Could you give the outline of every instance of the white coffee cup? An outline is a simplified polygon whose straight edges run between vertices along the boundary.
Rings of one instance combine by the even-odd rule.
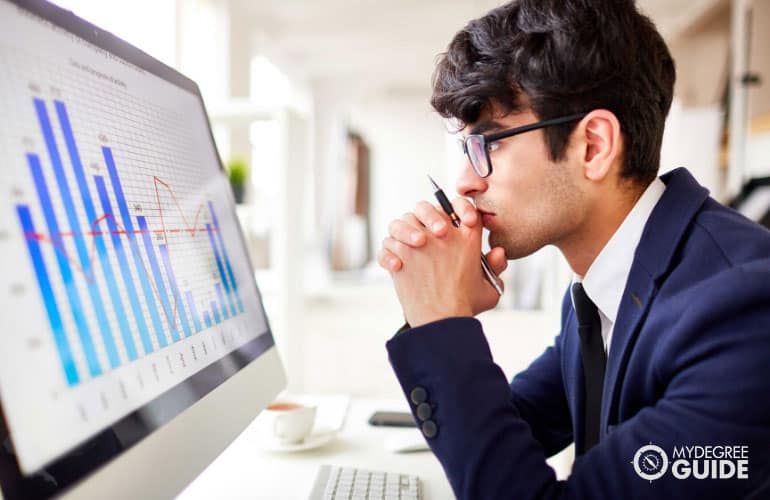
[[[294,444],[301,443],[312,431],[316,413],[316,407],[289,401],[275,401],[266,408],[263,412],[263,418],[265,421],[266,429],[272,438],[283,444]]]

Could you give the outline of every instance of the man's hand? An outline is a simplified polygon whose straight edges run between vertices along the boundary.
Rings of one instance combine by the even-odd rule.
[[[426,202],[418,203],[414,212],[406,214],[389,225],[390,236],[384,240],[378,259],[379,264],[391,273],[407,321],[413,327],[448,317],[461,316],[473,316],[494,307],[500,299],[497,293],[484,277],[480,262],[482,227],[476,208],[465,198],[458,198],[453,201],[453,208],[463,222],[461,228],[454,228],[449,218],[441,209]],[[499,275],[507,266],[503,248],[496,247],[487,254],[487,259],[494,272]]]

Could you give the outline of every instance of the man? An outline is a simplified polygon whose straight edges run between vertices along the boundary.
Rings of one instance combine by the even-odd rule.
[[[649,19],[638,12],[632,0],[515,0],[470,23],[455,36],[436,68],[432,104],[440,114],[459,123],[467,160],[456,187],[461,196],[452,203],[463,224],[454,229],[444,212],[425,201],[391,225],[379,256],[380,265],[390,270],[408,325],[386,344],[390,360],[422,431],[460,498],[585,499],[668,498],[770,498],[770,232],[715,202],[684,168],[657,178],[664,123],[672,98],[675,71],[669,50]],[[548,244],[557,246],[574,272],[573,282],[563,297],[561,331],[550,348],[509,383],[492,359],[480,323],[472,316],[494,307],[500,297],[484,278],[479,264],[482,226],[490,230],[488,261],[497,273],[505,269],[507,260],[523,257]],[[569,480],[559,482],[544,460],[575,441],[576,458]]]

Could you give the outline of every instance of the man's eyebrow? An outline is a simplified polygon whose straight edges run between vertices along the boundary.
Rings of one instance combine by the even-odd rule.
[[[470,135],[476,134],[480,134],[499,129],[503,128],[503,125],[499,122],[495,120],[487,120],[475,124],[471,128],[469,132]]]

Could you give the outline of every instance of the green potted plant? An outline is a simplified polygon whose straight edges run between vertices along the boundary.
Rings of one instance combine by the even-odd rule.
[[[230,161],[227,166],[229,180],[235,199],[236,203],[243,203],[245,194],[246,183],[249,175],[248,167],[246,163],[243,159],[238,158]]]

